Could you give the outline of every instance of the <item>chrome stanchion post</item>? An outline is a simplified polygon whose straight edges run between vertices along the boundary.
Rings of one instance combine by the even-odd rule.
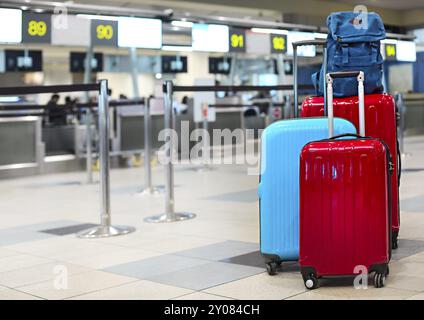
[[[86,163],[87,183],[89,184],[93,183],[93,179],[92,160],[92,133],[91,129],[92,119],[92,115],[91,108],[87,106],[86,113]]]
[[[175,148],[173,144],[174,128],[173,90],[173,85],[172,81],[166,81],[165,84],[166,88],[166,92],[164,96],[165,110],[164,119],[165,117],[165,129],[169,135],[168,147],[165,151],[165,176],[166,180],[165,189],[165,213],[163,214],[146,218],[144,222],[154,223],[171,222],[187,220],[196,217],[194,213],[178,212],[174,212],[174,182],[173,159]]]
[[[159,186],[153,186],[152,179],[151,156],[152,151],[151,142],[151,126],[150,103],[150,98],[145,99],[144,114],[144,160],[145,182],[145,188],[139,192],[142,194],[159,194],[164,192],[164,188]]]
[[[111,226],[110,190],[110,179],[109,138],[110,121],[109,120],[108,93],[108,89],[107,80],[100,80],[100,92],[98,101],[99,133],[100,178],[101,196],[101,224],[98,226],[82,232],[78,234],[78,237],[83,238],[95,238],[115,236],[129,233],[135,231],[136,228],[124,226]]]

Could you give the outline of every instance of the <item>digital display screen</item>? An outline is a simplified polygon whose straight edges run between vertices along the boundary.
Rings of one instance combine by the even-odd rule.
[[[194,51],[215,52],[229,52],[229,27],[223,25],[201,24],[193,24],[192,31],[192,47]]]
[[[410,62],[415,62],[416,60],[416,46],[415,42],[411,41],[399,41],[399,39],[396,43],[396,59],[397,61]]]
[[[210,57],[209,60],[209,73],[212,74],[229,74],[231,69],[231,58],[217,57]]]
[[[70,55],[70,72],[73,73],[80,73],[85,71],[86,61],[86,53],[84,52],[71,52]],[[91,68],[92,72],[102,72],[103,70],[103,54],[101,53],[94,53],[94,55],[91,62]]]
[[[179,73],[186,73],[187,71],[187,57],[185,56],[162,56],[161,59],[162,69],[162,73],[166,74]]]
[[[0,8],[0,42],[7,43],[20,43],[22,40],[22,11],[17,9],[6,9]]]
[[[293,55],[293,50],[292,43],[295,42],[305,40],[315,40],[315,36],[313,33],[303,32],[298,32],[290,31],[287,36],[288,44],[287,51],[288,55]],[[315,57],[316,55],[316,46],[302,46],[297,48],[297,55],[303,57]]]
[[[37,72],[42,71],[42,50],[5,50],[5,72]]]
[[[121,47],[148,48],[146,49],[160,49],[162,46],[162,21],[158,19],[133,18],[129,17],[121,17],[118,21],[118,46]]]

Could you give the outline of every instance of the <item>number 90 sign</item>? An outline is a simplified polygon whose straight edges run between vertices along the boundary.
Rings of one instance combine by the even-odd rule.
[[[114,32],[113,31],[113,27],[110,25],[103,25],[101,24],[96,27],[96,34],[98,39],[100,40],[104,39],[107,40],[111,40],[113,36]]]
[[[102,46],[117,46],[117,35],[118,25],[117,21],[91,20],[91,39],[92,45],[97,46],[95,45]]]

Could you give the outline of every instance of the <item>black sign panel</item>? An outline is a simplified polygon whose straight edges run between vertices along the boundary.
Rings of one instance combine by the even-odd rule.
[[[70,72],[75,73],[85,72],[86,58],[86,53],[84,52],[71,52],[70,55]],[[103,54],[101,53],[94,53],[94,55],[91,62],[91,68],[92,72],[102,72],[103,70]]]
[[[229,52],[242,52],[242,53],[246,52],[246,33],[244,29],[236,28],[230,28],[229,33]]]
[[[187,67],[187,57],[185,56],[161,56],[162,72],[162,73],[166,74],[179,73],[186,73],[188,68]]]
[[[229,74],[231,69],[231,58],[219,57],[209,57],[209,73],[212,74]]]
[[[385,59],[389,61],[395,61],[397,56],[397,48],[396,44],[385,44],[384,47],[385,55]]]
[[[5,72],[19,72],[21,71],[25,72],[37,72],[42,71],[42,50],[5,50]]]
[[[24,11],[22,18],[22,41],[25,43],[51,43],[51,15],[47,14],[40,14]]]
[[[287,52],[287,35],[273,34],[272,33],[270,37],[271,41],[271,53],[275,53],[284,54]]]
[[[93,46],[112,46],[117,47],[118,31],[118,21],[92,20],[91,23],[91,42]]]

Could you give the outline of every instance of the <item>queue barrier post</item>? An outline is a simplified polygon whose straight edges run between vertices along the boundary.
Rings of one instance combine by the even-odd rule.
[[[92,132],[91,128],[92,122],[92,113],[90,108],[88,107],[86,110],[86,163],[87,183],[92,185],[93,181],[92,158]]]
[[[100,90],[98,102],[99,138],[100,173],[101,203],[101,221],[100,225],[81,232],[77,236],[80,238],[100,238],[127,234],[135,231],[135,228],[126,226],[111,226],[111,219],[110,194],[110,170],[109,147],[110,121],[109,116],[108,93],[108,87],[107,80],[100,80]]]
[[[156,195],[164,193],[164,187],[160,186],[153,186],[152,178],[151,157],[152,153],[151,138],[151,125],[150,102],[150,98],[146,98],[144,106],[144,160],[145,182],[145,187],[137,194],[146,195]]]
[[[165,81],[166,93],[164,96],[165,112],[164,116],[165,124],[165,130],[168,131],[166,135],[169,139],[167,142],[167,147],[165,151],[165,157],[164,161],[166,182],[165,185],[165,213],[158,215],[145,218],[144,222],[153,223],[158,223],[182,221],[195,218],[197,216],[193,213],[183,212],[175,212],[174,207],[174,180],[173,159],[175,148],[173,143],[174,131],[175,131],[174,124],[173,92],[173,85],[172,81]]]

